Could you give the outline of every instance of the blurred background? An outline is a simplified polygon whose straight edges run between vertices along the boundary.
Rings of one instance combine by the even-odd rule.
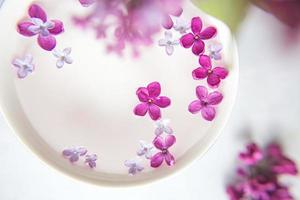
[[[300,16],[299,1],[294,1],[293,10],[298,4],[298,12],[293,13],[283,9],[278,9],[275,4],[269,5],[262,1],[254,1],[258,7],[241,0],[211,0],[196,2],[202,9],[225,21],[235,34],[238,44],[240,59],[240,74],[239,91],[235,106],[229,122],[220,138],[205,156],[183,171],[173,177],[145,187],[125,189],[113,189],[101,188],[76,181],[50,168],[43,163],[21,143],[8,127],[2,116],[0,118],[0,199],[7,200],[30,200],[41,199],[45,200],[66,199],[80,200],[85,199],[106,199],[115,200],[119,199],[144,200],[162,199],[167,200],[180,200],[184,199],[195,200],[203,199],[212,200],[224,200],[229,199],[225,192],[226,184],[231,181],[236,165],[236,159],[239,151],[243,149],[245,144],[251,139],[260,144],[264,144],[274,139],[280,140],[288,155],[294,159],[300,164],[300,100],[300,37],[297,29]],[[290,186],[296,200],[300,198],[300,177],[288,178],[283,181]],[[278,10],[284,11],[281,14]]]

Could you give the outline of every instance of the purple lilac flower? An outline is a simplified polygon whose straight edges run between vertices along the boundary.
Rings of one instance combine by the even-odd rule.
[[[199,63],[201,66],[201,67],[194,69],[192,73],[194,79],[196,80],[203,79],[207,78],[207,83],[212,87],[218,87],[218,86],[223,78],[224,80],[228,75],[228,70],[223,67],[218,67],[212,68],[212,64],[211,59],[209,56],[205,55],[201,55],[199,58]]]
[[[160,108],[164,108],[168,107],[171,103],[171,101],[168,97],[164,96],[160,96],[161,91],[161,87],[159,83],[157,82],[152,82],[146,87],[139,87],[136,93],[141,103],[137,105],[134,109],[134,114],[140,116],[144,116],[148,113],[152,120],[157,120],[161,117],[161,113]]]
[[[279,182],[279,175],[286,174],[293,175],[295,176],[298,172],[295,162],[290,159],[284,155],[280,146],[276,143],[272,143],[268,145],[265,149],[262,149],[254,143],[250,143],[247,147],[245,152],[240,153],[239,158],[242,162],[242,165],[238,167],[237,176],[238,176],[237,181],[227,187],[227,193],[231,200],[242,200],[246,199],[257,200],[294,200],[287,187]]]
[[[154,147],[150,142],[150,144],[142,140],[140,142],[140,148],[137,152],[137,155],[140,156],[145,156],[146,159],[150,159],[151,158],[153,154]]]
[[[207,88],[203,86],[198,86],[196,89],[196,94],[198,98],[198,100],[193,101],[189,106],[189,112],[192,112],[190,113],[195,114],[201,111],[201,113],[202,117],[206,120],[211,121],[215,118],[216,113],[215,106],[219,104],[223,100],[223,96],[220,92],[216,91],[209,93],[208,92]]]
[[[141,161],[137,159],[133,159],[131,160],[126,160],[124,164],[125,166],[129,168],[128,170],[128,174],[131,175],[135,175],[140,172],[144,170],[144,168],[140,163]]]
[[[217,29],[213,27],[208,27],[203,30],[202,29],[203,26],[202,21],[200,17],[194,17],[193,19],[192,17],[191,25],[192,33],[189,33],[182,36],[180,40],[183,47],[186,48],[190,48],[192,45],[192,52],[196,55],[202,54],[204,52],[205,48],[205,44],[203,40],[207,40],[213,38],[217,33]]]
[[[33,56],[29,54],[27,54],[23,59],[17,58],[12,61],[12,65],[17,69],[17,72],[18,78],[22,79],[26,77],[31,73],[34,71],[35,65],[33,63]]]
[[[62,153],[64,157],[68,158],[71,163],[73,163],[78,161],[80,156],[84,156],[87,152],[87,149],[83,147],[73,147],[75,148],[64,149]]]
[[[45,11],[39,6],[35,4],[32,4],[29,8],[28,13],[30,17],[29,20],[19,22],[17,28],[19,33],[25,36],[29,37],[33,36],[38,35],[38,45],[45,50],[50,51],[54,49],[56,45],[56,40],[54,36],[59,34],[63,32],[64,31],[63,24],[60,20],[48,20]]]
[[[85,162],[89,167],[93,169],[94,167],[95,169],[96,165],[97,155],[96,154],[92,154],[90,155],[86,155]]]
[[[176,142],[176,139],[174,135],[166,135],[165,137],[157,136],[154,140],[153,142],[154,146],[161,152],[156,153],[151,159],[151,167],[156,168],[157,168],[162,165],[162,164],[164,161],[168,164],[166,165],[173,166],[175,163],[175,159],[173,155],[169,152],[169,148]]]

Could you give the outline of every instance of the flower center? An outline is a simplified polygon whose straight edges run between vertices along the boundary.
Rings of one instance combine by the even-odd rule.
[[[164,148],[162,151],[163,154],[167,154],[168,153],[168,149]]]
[[[211,74],[212,72],[212,70],[210,68],[208,71],[208,74]]]
[[[200,37],[197,33],[194,37],[195,40],[199,40],[200,38]]]
[[[148,103],[151,104],[153,103],[153,99],[148,99]]]

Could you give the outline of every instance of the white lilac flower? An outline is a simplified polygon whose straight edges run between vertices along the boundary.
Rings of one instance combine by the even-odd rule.
[[[137,152],[137,155],[140,156],[145,156],[146,159],[150,159],[152,156],[154,152],[153,153],[154,147],[151,143],[144,142],[146,141],[141,140],[140,143],[140,148]]]
[[[174,51],[174,46],[179,44],[179,40],[177,39],[174,40],[172,37],[173,37],[172,32],[168,31],[166,31],[165,34],[165,38],[159,40],[159,46],[165,47],[166,52],[168,55],[172,55]]]
[[[73,62],[73,60],[70,56],[72,49],[70,48],[66,48],[62,51],[56,49],[53,51],[53,55],[57,58],[58,58],[58,59],[56,64],[57,68],[61,68],[63,67],[65,63],[70,64],[74,63]]]
[[[128,170],[128,174],[131,175],[135,175],[145,169],[144,168],[140,163],[140,160],[136,159],[131,159],[133,160],[126,160],[124,164],[125,166],[129,168]]]
[[[176,22],[174,26],[174,29],[180,33],[180,34],[184,34],[189,30],[191,26],[189,22],[181,18],[177,18],[179,19],[176,19]]]
[[[171,134],[173,134],[173,130],[172,129],[169,125],[170,121],[169,119],[164,119],[166,120],[159,120],[155,122],[155,134],[158,136],[164,133]]]
[[[17,58],[12,61],[12,65],[17,68],[17,73],[18,77],[22,79],[26,77],[26,76],[34,71],[35,65],[33,63],[33,56],[29,54],[27,54],[23,59]]]
[[[222,48],[223,50],[222,44],[216,43],[218,44],[213,44],[209,46],[209,55],[212,59],[216,60],[220,60],[222,58],[221,54]]]

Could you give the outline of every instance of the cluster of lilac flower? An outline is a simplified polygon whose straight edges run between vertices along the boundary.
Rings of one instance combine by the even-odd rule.
[[[87,154],[87,149],[83,147],[74,147],[72,148],[64,149],[62,153],[64,157],[68,158],[71,163],[74,163],[78,161],[80,157],[85,156],[85,160],[84,163],[92,169],[96,167],[97,154]]]
[[[175,160],[174,156],[170,153],[169,148],[175,144],[177,138],[172,134],[174,134],[173,129],[169,126],[170,120],[166,119],[164,120],[159,120],[155,122],[155,137],[152,143],[148,143],[142,140],[140,142],[140,147],[136,154],[139,156],[137,159],[126,160],[124,165],[129,168],[127,172],[131,175],[135,175],[145,169],[144,168],[141,163],[141,158],[145,156],[145,159],[150,160],[150,165],[152,168],[156,168],[160,167],[163,163],[165,161],[167,165],[172,166],[175,164]]]
[[[239,160],[243,163],[238,167],[237,174],[238,178],[237,178],[236,182],[232,184],[227,187],[227,192],[231,200],[292,200],[294,199],[290,193],[287,186],[283,185],[279,180],[279,175],[291,175],[295,176],[298,172],[295,162],[286,156],[284,154],[280,146],[276,143],[272,143],[268,145],[265,149],[262,149],[254,143],[252,143],[247,146],[247,150],[239,154]]]
[[[163,26],[166,29],[171,29],[174,23],[171,16],[180,16],[182,12],[182,0],[104,0],[78,0],[85,7],[90,6],[94,8],[85,16],[75,16],[74,19],[75,24],[84,28],[90,28],[94,30],[98,39],[105,38],[109,41],[107,47],[108,52],[114,52],[121,55],[127,44],[131,46],[134,55],[138,55],[140,46],[147,46],[153,44],[153,36],[160,31]],[[114,34],[114,38],[107,38],[107,32],[111,30]]]

